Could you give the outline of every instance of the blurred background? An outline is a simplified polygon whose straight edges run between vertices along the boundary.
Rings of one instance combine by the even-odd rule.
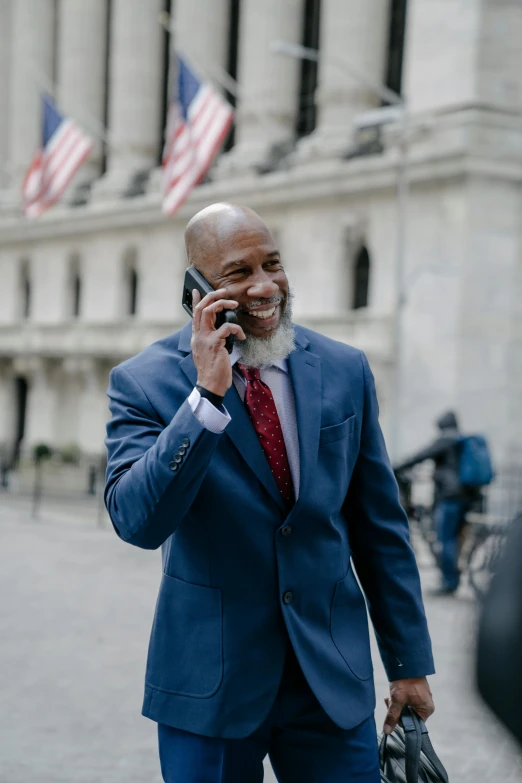
[[[192,215],[213,201],[231,201],[255,208],[272,229],[296,293],[295,321],[365,350],[376,376],[384,432],[394,462],[433,439],[435,418],[447,408],[457,411],[463,431],[487,435],[498,475],[477,524],[488,525],[481,541],[474,533],[463,556],[480,575],[465,582],[458,597],[444,605],[428,602],[441,683],[448,689],[433,723],[435,742],[455,781],[522,780],[521,758],[473,695],[470,662],[476,597],[488,575],[492,549],[483,546],[492,528],[515,519],[522,503],[522,245],[522,4],[517,0],[0,0],[0,511],[2,543],[0,660],[7,694],[0,719],[0,782],[159,780],[152,725],[139,717],[144,658],[159,572],[159,554],[130,551],[110,534],[102,497],[107,382],[111,367],[186,323],[180,297],[186,262],[182,230]],[[234,124],[210,171],[172,218],[161,213],[161,165],[169,103],[172,97],[174,53],[182,54],[200,79],[208,79],[235,109]],[[42,140],[41,97],[44,92],[94,140],[91,154],[70,183],[60,203],[34,221],[22,215],[20,193],[27,169]],[[413,532],[426,585],[435,581],[433,543],[416,506]],[[414,474],[414,501],[430,507],[430,466]]]

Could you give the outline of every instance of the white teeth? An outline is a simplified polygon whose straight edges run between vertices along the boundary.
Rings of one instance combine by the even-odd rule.
[[[269,310],[253,312],[255,311],[253,311],[249,314],[258,318],[265,319],[269,318],[273,316],[276,310],[276,307],[274,307]]]

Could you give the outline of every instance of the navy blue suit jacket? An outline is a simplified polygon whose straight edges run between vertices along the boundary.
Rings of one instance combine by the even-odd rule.
[[[273,704],[282,675],[288,636],[311,688],[330,717],[342,728],[353,728],[371,714],[375,705],[366,604],[350,562],[355,566],[377,634],[382,657],[390,680],[433,673],[432,651],[422,601],[418,571],[410,544],[407,524],[378,421],[378,407],[372,373],[362,352],[297,326],[297,348],[288,359],[296,405],[301,475],[299,498],[288,516],[253,426],[233,385],[224,400],[232,419],[223,434],[214,434],[202,427],[186,402],[197,378],[190,348],[191,325],[151,346],[113,370],[108,391],[112,416],[108,426],[107,509],[120,538],[146,550],[163,546],[163,573],[149,645],[143,714],[156,721],[199,734],[231,738],[248,736],[261,724]],[[281,534],[284,525],[291,525],[291,535]],[[285,592],[292,592],[292,602],[283,602]]]

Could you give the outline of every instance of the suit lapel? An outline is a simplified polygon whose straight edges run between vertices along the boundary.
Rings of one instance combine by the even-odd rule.
[[[310,492],[314,490],[314,472],[317,461],[321,420],[322,385],[321,361],[318,356],[300,347],[298,342],[298,348],[289,356],[289,365],[295,400],[298,437],[299,441],[300,483],[298,503]]]
[[[224,398],[224,404],[230,415],[231,419],[225,430],[225,435],[229,437],[255,475],[275,500],[281,508],[284,508],[284,502],[271,471],[259,440],[247,412],[246,408],[233,384]],[[188,378],[193,386],[196,384],[197,374],[191,352],[180,361],[180,367]],[[186,345],[186,338],[183,343]]]

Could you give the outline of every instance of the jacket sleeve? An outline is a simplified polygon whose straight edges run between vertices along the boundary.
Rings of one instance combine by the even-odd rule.
[[[422,598],[419,574],[414,554],[410,545],[408,521],[400,505],[397,485],[389,461],[378,418],[378,407],[374,379],[365,356],[362,353],[365,395],[360,449],[344,507],[351,545],[353,564],[365,594],[383,662],[390,681],[427,675],[434,673],[432,650]]]
[[[405,470],[430,459],[436,459],[446,452],[448,449],[448,438],[439,438],[431,444],[395,467],[395,471]]]
[[[124,540],[141,548],[154,549],[160,546],[176,529],[190,508],[206,474],[211,457],[221,436],[206,429],[194,415],[187,400],[181,406],[170,423],[165,428],[138,383],[125,367],[117,367],[111,371],[108,393],[111,418],[107,426],[106,444],[108,457],[105,492],[105,503],[116,532]]]

